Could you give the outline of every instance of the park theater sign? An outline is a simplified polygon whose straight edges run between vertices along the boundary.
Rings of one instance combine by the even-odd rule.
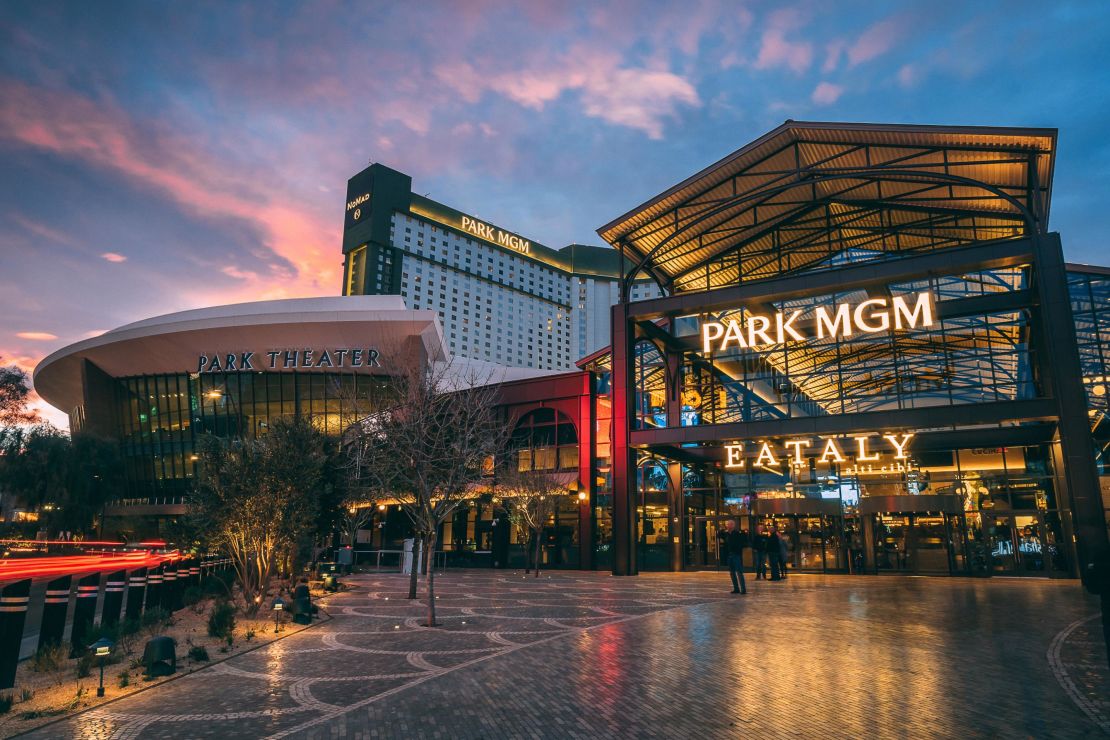
[[[811,339],[847,338],[856,333],[869,334],[934,326],[935,322],[933,302],[929,293],[918,293],[900,297],[868,299],[857,304],[839,303],[830,308],[823,306],[816,306],[814,319],[804,327],[796,324],[804,311],[780,312],[770,315],[747,313],[740,319],[730,318],[724,321],[704,321],[701,327],[702,348],[704,353],[723,352],[734,346],[738,348],[752,348],[785,344],[789,342],[805,342]]]

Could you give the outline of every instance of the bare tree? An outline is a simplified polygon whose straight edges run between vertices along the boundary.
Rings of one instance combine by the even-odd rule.
[[[558,479],[557,474],[536,470],[517,470],[514,466],[499,477],[497,492],[503,499],[512,523],[532,546],[532,553],[525,566],[528,574],[530,564],[534,563],[536,578],[540,571],[543,532],[549,519],[557,513],[560,497],[568,494],[568,489]]]
[[[398,503],[408,516],[422,549],[427,574],[428,626],[435,626],[434,555],[439,529],[472,494],[490,469],[491,459],[502,450],[508,433],[497,412],[498,386],[489,382],[490,378],[464,372],[450,365],[437,365],[411,360],[398,369],[388,382],[389,393],[376,412],[365,418],[359,426],[357,445],[347,453],[357,460],[362,485],[378,502]],[[409,588],[409,598],[417,597],[417,564],[414,559]]]
[[[373,514],[373,505],[356,496],[349,498],[342,503],[341,520],[346,541],[353,551],[355,547],[358,531],[363,528],[365,524],[369,522]]]

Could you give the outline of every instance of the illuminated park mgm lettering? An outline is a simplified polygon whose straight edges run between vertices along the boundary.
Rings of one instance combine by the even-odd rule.
[[[309,349],[275,350],[259,353],[244,351],[233,353],[219,353],[198,356],[196,373],[201,373],[304,369],[367,368],[381,367],[379,350],[373,348],[363,349],[340,348],[319,350]]]
[[[512,249],[523,254],[529,254],[531,242],[515,235],[476,220],[467,216],[462,216],[462,229],[487,240]]]
[[[858,332],[865,334],[932,326],[935,322],[932,301],[928,292],[902,296],[869,299],[855,305],[846,303],[834,304],[832,308],[816,306],[814,320],[808,323],[808,328],[796,324],[803,310],[795,310],[789,313],[778,312],[773,315],[746,314],[741,320],[731,318],[724,321],[704,321],[701,328],[703,352],[724,351],[730,347],[753,348],[808,340],[815,335],[803,332],[815,332],[816,339],[849,337]]]
[[[845,438],[793,438],[778,442],[764,441],[753,443],[737,443],[724,445],[726,469],[762,468],[781,473],[786,467],[808,466],[810,461],[848,466],[847,472],[900,472],[905,470],[908,459],[907,448],[914,433],[880,435],[889,445],[879,443],[876,435],[858,435]]]

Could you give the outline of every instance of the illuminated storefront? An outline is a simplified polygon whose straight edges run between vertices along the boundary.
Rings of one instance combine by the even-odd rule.
[[[195,445],[199,435],[210,434],[225,438],[256,438],[264,433],[273,418],[301,413],[331,437],[338,437],[352,422],[369,414],[387,391],[389,373],[408,362],[445,360],[442,332],[433,312],[407,310],[401,298],[390,296],[299,299],[219,306],[157,317],[130,324],[64,348],[46,358],[35,371],[35,390],[48,402],[69,414],[71,431],[88,431],[120,442],[126,470],[127,494],[108,507],[106,532],[143,530],[184,513],[184,500],[193,483],[197,461]]]
[[[1107,270],[1065,266],[1059,236],[1047,229],[1056,134],[1054,130],[788,123],[598,230],[634,266],[625,276],[649,275],[666,296],[614,306],[612,351],[582,363],[600,389],[593,404],[612,418],[610,437],[597,445],[593,498],[597,565],[627,575],[646,569],[685,569],[717,564],[717,533],[729,517],[748,530],[775,528],[787,538],[791,568],[820,572],[1074,576],[1085,552],[1106,542],[1106,512],[1099,485],[1106,446],[1106,348],[1110,335]]]

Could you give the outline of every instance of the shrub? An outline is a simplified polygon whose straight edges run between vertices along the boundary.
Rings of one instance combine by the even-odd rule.
[[[188,657],[194,661],[201,662],[205,662],[210,660],[207,650],[204,646],[193,646],[188,653]]]
[[[60,644],[53,644],[39,647],[32,659],[31,667],[33,671],[43,673],[54,672],[60,670],[67,659],[67,649]]]
[[[139,619],[135,618],[130,618],[120,622],[118,630],[120,637],[123,637],[137,634],[140,630],[142,625]]]
[[[248,642],[252,640],[256,635],[256,631],[253,629],[247,629],[245,633],[245,640]]]
[[[182,602],[187,607],[191,607],[197,605],[204,597],[204,593],[202,589],[196,586],[190,586],[183,591]]]
[[[119,674],[118,679],[119,687],[122,688],[129,686],[131,677],[129,670],[125,670]]]
[[[10,712],[13,702],[13,696],[10,694],[0,695],[0,714],[5,714]]]
[[[212,573],[204,582],[204,588],[207,593],[213,595],[220,597],[229,597],[231,592],[232,577],[229,575],[223,575],[216,573]]]
[[[35,693],[32,689],[28,688],[23,688],[21,691],[21,696],[20,701],[23,702],[29,701],[31,699],[35,697]]]
[[[87,677],[91,674],[94,661],[94,657],[91,652],[87,651],[81,654],[77,661],[76,668],[76,677],[79,679]]]
[[[120,625],[105,625],[101,624],[94,629],[88,639],[90,643],[102,638],[106,638],[114,643],[119,641]]]
[[[235,608],[228,600],[216,602],[209,615],[208,624],[208,634],[213,637],[230,640],[235,628]]]
[[[166,610],[159,607],[153,607],[142,614],[142,624],[144,629],[150,637],[154,637],[161,632],[172,623],[172,615]]]

